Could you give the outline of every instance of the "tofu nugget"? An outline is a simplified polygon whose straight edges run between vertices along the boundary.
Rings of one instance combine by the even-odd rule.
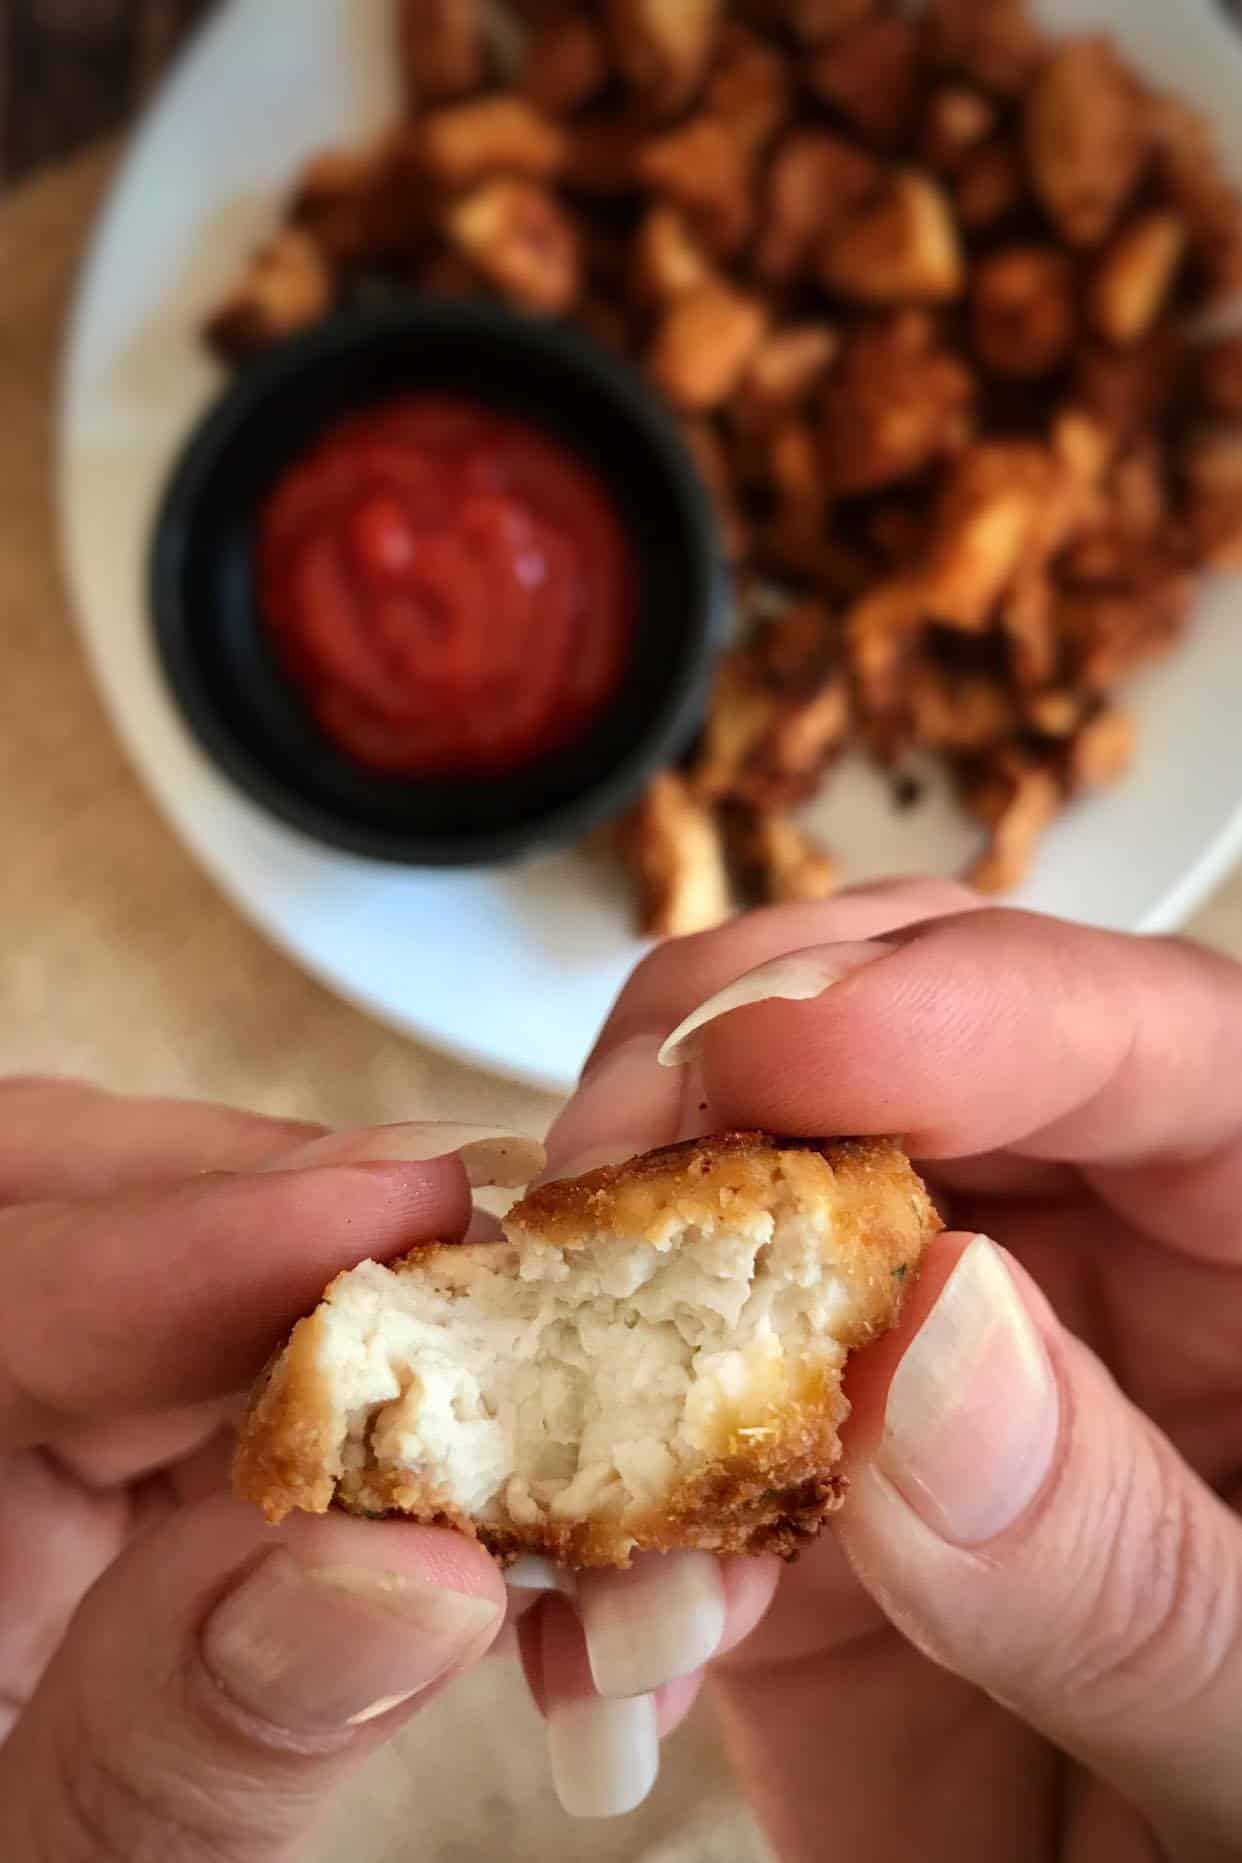
[[[740,1133],[699,1140],[532,1191],[509,1214],[503,1242],[421,1247],[390,1268],[371,1261],[339,1276],[260,1383],[241,1437],[234,1487],[276,1521],[294,1509],[401,1515],[457,1527],[506,1560],[533,1551],[573,1567],[627,1565],[634,1550],[684,1548],[793,1555],[842,1501],[839,1427],[850,1409],[841,1383],[848,1353],[889,1329],[939,1221],[920,1179],[888,1140],[787,1140]]]

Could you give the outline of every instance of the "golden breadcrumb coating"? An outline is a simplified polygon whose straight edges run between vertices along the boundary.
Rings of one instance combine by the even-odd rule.
[[[652,1152],[626,1164],[535,1188],[508,1215],[504,1242],[420,1247],[390,1268],[370,1261],[338,1277],[259,1382],[238,1447],[233,1484],[276,1522],[292,1509],[395,1513],[460,1528],[505,1560],[533,1551],[572,1566],[627,1565],[634,1550],[686,1548],[793,1555],[841,1502],[839,1427],[849,1410],[841,1382],[847,1355],[896,1323],[904,1289],[940,1223],[919,1177],[889,1140],[805,1141],[730,1133]]]

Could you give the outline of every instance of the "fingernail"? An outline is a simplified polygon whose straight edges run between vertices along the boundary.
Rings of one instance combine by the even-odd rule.
[[[548,1715],[548,1747],[553,1782],[562,1807],[569,1815],[588,1820],[622,1815],[644,1802],[658,1775],[659,1754],[655,1703],[646,1695],[624,1700],[606,1700],[590,1695],[550,1704]]]
[[[717,1560],[705,1552],[686,1552],[640,1558],[629,1571],[585,1573],[579,1584],[578,1604],[595,1685],[601,1697],[622,1698],[648,1693],[703,1666],[718,1650],[725,1628],[724,1588]]]
[[[447,1122],[408,1122],[327,1134],[270,1161],[259,1169],[273,1171],[312,1168],[319,1165],[372,1162],[381,1163],[424,1162],[453,1155],[460,1159],[471,1187],[520,1187],[530,1182],[544,1166],[545,1154],[542,1143],[498,1127]]]
[[[566,1569],[545,1558],[528,1554],[519,1556],[504,1572],[505,1583],[512,1589],[536,1591],[555,1591],[571,1596],[574,1589],[574,1575]]]
[[[1048,1356],[1001,1252],[987,1237],[977,1235],[963,1252],[924,1323],[904,1355],[891,1382],[875,1464],[927,1524],[948,1541],[967,1546],[985,1543],[1015,1524],[1037,1496],[1052,1465],[1060,1424],[1058,1391]]]
[[[900,947],[882,940],[839,944],[778,957],[749,971],[705,1000],[677,1025],[658,1050],[659,1065],[668,1068],[683,1066],[693,1053],[697,1038],[705,1026],[736,1010],[770,1000],[804,1001],[814,999],[855,971],[893,952]]]
[[[285,1548],[270,1553],[211,1614],[202,1637],[203,1662],[219,1687],[239,1705],[270,1723],[293,1732],[323,1732],[363,1724],[413,1696],[482,1647],[502,1615],[494,1601],[437,1586],[407,1575],[354,1567],[303,1567]]]

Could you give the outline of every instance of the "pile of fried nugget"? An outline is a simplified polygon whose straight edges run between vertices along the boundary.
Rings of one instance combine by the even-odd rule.
[[[384,285],[455,294],[490,291],[536,316],[571,316],[640,365],[672,404],[716,504],[735,575],[744,630],[722,663],[704,733],[688,763],[659,775],[619,833],[645,933],[679,934],[713,925],[739,904],[822,897],[837,881],[835,861],[794,819],[848,747],[900,773],[916,751],[940,756],[987,840],[968,877],[987,892],[1020,884],[1044,831],[1070,800],[1122,777],[1133,754],[1133,723],[1113,699],[1125,676],[1178,642],[1202,571],[1242,565],[1242,419],[1242,337],[1197,341],[1203,313],[1242,288],[1242,204],[1222,175],[1209,131],[1188,104],[1143,84],[1105,37],[1047,38],[1019,0],[933,0],[916,11],[873,0],[531,0],[510,6],[522,43],[497,45],[484,0],[401,0],[397,51],[407,75],[408,115],[373,148],[322,153],[303,172],[284,224],[207,328],[216,352],[234,360],[317,319],[351,291]]]

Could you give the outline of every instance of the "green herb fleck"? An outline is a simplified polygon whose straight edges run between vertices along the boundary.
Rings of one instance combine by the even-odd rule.
[[[892,1276],[895,1280],[902,1281],[906,1277],[907,1271],[907,1264],[900,1264],[892,1270]]]

